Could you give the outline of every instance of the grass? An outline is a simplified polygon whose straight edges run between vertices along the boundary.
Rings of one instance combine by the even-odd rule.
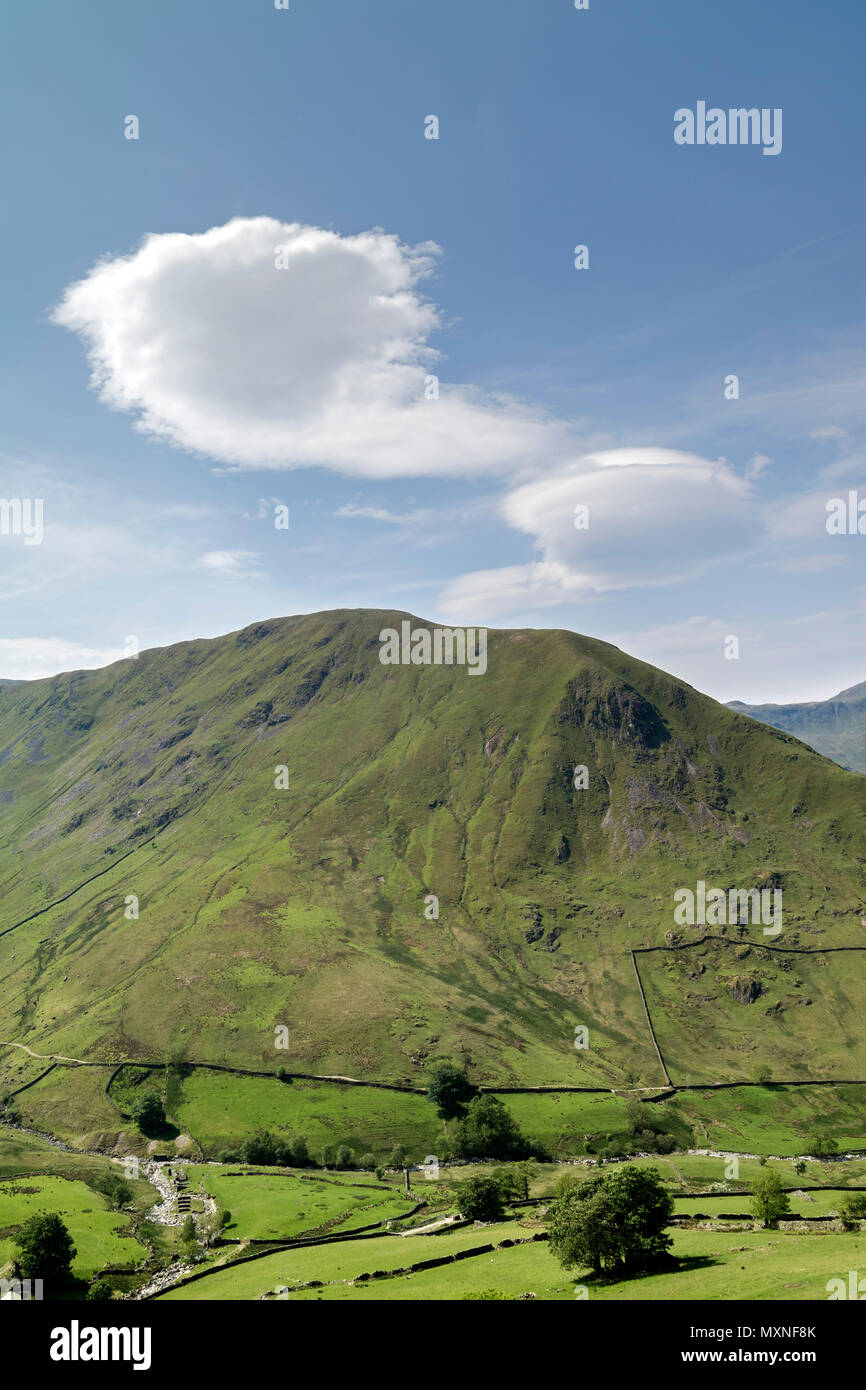
[[[497,1241],[525,1237],[530,1230],[513,1222],[441,1236],[395,1238],[352,1242],[315,1251],[284,1252],[232,1268],[223,1269],[162,1297],[167,1301],[246,1300],[288,1285],[290,1299],[310,1301],[418,1301],[460,1299],[464,1294],[494,1287],[515,1296],[532,1293],[540,1300],[574,1301],[579,1285],[589,1290],[589,1301],[744,1300],[794,1301],[828,1298],[827,1280],[847,1277],[849,1269],[866,1269],[866,1233],[776,1232],[675,1229],[673,1253],[683,1262],[679,1270],[608,1283],[594,1282],[587,1271],[563,1271],[544,1241],[497,1250],[429,1270],[351,1285],[347,1282],[366,1270],[387,1269]],[[291,1292],[291,1283],[321,1278],[325,1287]]]
[[[342,1284],[290,1294],[291,1300],[320,1301],[419,1301],[460,1299],[465,1294],[495,1287],[515,1297],[531,1292],[542,1301],[575,1301],[578,1287],[588,1289],[588,1303],[599,1301],[794,1301],[827,1299],[827,1280],[847,1277],[850,1268],[866,1269],[866,1236],[814,1233],[676,1230],[672,1252],[684,1263],[680,1270],[605,1284],[594,1283],[585,1271],[564,1271],[543,1242],[507,1249],[439,1268],[352,1287]]]
[[[746,943],[709,941],[680,951],[659,951],[638,955],[638,963],[655,1032],[673,1082],[684,1085],[708,1081],[753,1080],[756,1066],[768,1061],[777,1080],[858,1079],[866,1076],[866,1045],[859,1022],[866,1007],[866,946],[863,952],[788,952]],[[752,1003],[738,1002],[729,992],[738,980],[749,980],[762,992]]]
[[[751,1202],[749,1196],[732,1193],[716,1197],[676,1198],[674,1214],[693,1217],[702,1212],[711,1220],[717,1219],[719,1213],[736,1213],[751,1218]],[[788,1193],[790,1206],[790,1216],[815,1217],[829,1218],[838,1214],[839,1204],[845,1194],[838,1192],[801,1192],[797,1189]]]
[[[624,1092],[663,1081],[629,952],[663,944],[673,929],[674,891],[685,885],[783,886],[783,945],[862,945],[866,874],[866,780],[604,643],[558,631],[491,632],[487,675],[475,681],[457,667],[382,667],[376,637],[404,615],[346,610],[267,622],[211,642],[186,643],[110,667],[0,689],[0,792],[0,885],[0,1013],[0,1039],[105,1064],[98,1068],[59,1067],[16,1098],[24,1124],[93,1150],[144,1153],[151,1147],[102,1094],[108,1067],[119,1061],[208,1061],[422,1084],[436,1060],[463,1058],[474,1081],[492,1086],[563,1084],[601,1088],[597,1095],[506,1097],[521,1127],[559,1159],[584,1152],[588,1136],[624,1134]],[[866,1077],[859,1023],[866,1001],[862,955],[781,957],[753,926],[724,944],[638,958],[653,1022],[676,1080],[742,1080],[767,1063],[777,1077]],[[232,1149],[260,1126],[305,1137],[312,1152],[341,1144],[382,1159],[400,1142],[415,1161],[436,1153],[443,1131],[422,1097],[329,1084],[260,1080],[195,1071],[188,1077],[154,1076],[171,1116],[212,1156]],[[682,1092],[651,1111],[680,1145],[787,1155],[803,1152],[817,1123],[848,1148],[866,1147],[864,1085]],[[279,1191],[267,1177],[239,1198],[245,1225],[266,1231],[282,1225]],[[33,1078],[46,1063],[0,1045],[0,1096]],[[753,977],[763,989],[755,1004],[736,1004],[727,988],[736,975]],[[290,767],[290,790],[274,788],[276,764]],[[574,790],[571,770],[587,765],[589,788]],[[439,897],[439,919],[424,919],[427,894]],[[588,1049],[573,1046],[578,1026],[588,1028]],[[131,894],[140,904],[135,921],[124,912]],[[288,1049],[274,1047],[278,1029],[288,1029]],[[677,1156],[669,1171],[698,1174]],[[332,1220],[327,1202],[311,1219]]]
[[[25,1126],[50,1134],[77,1147],[97,1148],[114,1144],[121,1133],[127,1134],[134,1153],[142,1146],[135,1126],[124,1122],[105,1096],[104,1088],[110,1074],[109,1068],[63,1067],[58,1066],[15,1099],[15,1105]]]
[[[128,1215],[110,1210],[107,1200],[83,1182],[60,1177],[32,1176],[0,1181],[0,1270],[18,1254],[13,1240],[14,1230],[24,1224],[30,1215],[46,1212],[60,1215],[71,1234],[77,1250],[72,1271],[81,1278],[88,1278],[108,1264],[137,1265],[147,1256],[147,1249],[123,1230],[130,1224]]]
[[[182,1101],[176,1112],[179,1122],[211,1152],[226,1146],[235,1146],[262,1127],[284,1135],[303,1135],[314,1158],[327,1146],[333,1148],[345,1143],[358,1158],[370,1151],[385,1159],[398,1142],[426,1156],[442,1128],[431,1105],[423,1097],[355,1087],[297,1081],[290,1084],[255,1078],[245,1078],[199,1070],[183,1082]]]
[[[285,1135],[303,1134],[314,1157],[325,1146],[349,1145],[358,1157],[370,1150],[381,1160],[387,1159],[395,1143],[402,1143],[413,1162],[437,1152],[443,1131],[431,1104],[424,1097],[325,1083],[297,1081],[292,1084],[197,1070],[183,1082],[181,1098],[173,1113],[212,1157],[263,1127]],[[809,1134],[820,1122],[844,1149],[866,1148],[866,1087],[739,1087],[728,1091],[680,1093],[671,1101],[646,1107],[648,1121],[674,1134],[680,1148],[701,1147],[796,1155],[805,1151]],[[586,1136],[627,1135],[626,1099],[612,1095],[505,1094],[501,1097],[526,1135],[542,1142],[552,1157],[571,1157],[586,1153]]]
[[[435,1236],[386,1236],[285,1251],[222,1270],[160,1297],[165,1301],[188,1301],[255,1298],[277,1286],[310,1281],[352,1278],[367,1270],[397,1268],[421,1260],[529,1233],[508,1221],[479,1228],[469,1227],[453,1233]]]
[[[0,940],[0,1037],[75,1057],[209,1060],[419,1082],[434,1059],[467,1056],[475,1079],[496,1084],[653,1085],[660,1077],[628,950],[661,942],[672,927],[673,890],[698,879],[751,886],[772,874],[785,885],[785,937],[818,946],[862,941],[866,779],[834,766],[784,735],[733,712],[606,644],[564,632],[492,632],[488,673],[474,681],[456,667],[382,667],[377,634],[403,615],[346,610],[269,622],[210,642],[186,643],[108,668],[5,687],[0,694],[1,783],[15,792],[2,806],[0,873],[5,926],[66,898]],[[773,1039],[773,1064],[835,1075],[858,988],[836,974],[807,982],[827,1020],[839,1002],[843,1031],[805,1023],[806,1037],[770,1019],[749,1048]],[[719,1075],[737,1077],[746,1059],[722,994],[702,1008]],[[689,1061],[689,1015],[664,1025],[675,1055]],[[0,1087],[21,1078],[21,1061],[0,1055]],[[580,762],[590,769],[589,788],[575,792],[568,770]],[[290,791],[275,791],[273,768],[290,766]],[[430,891],[441,899],[435,925],[422,915]],[[126,919],[123,905],[133,892],[141,905],[138,921]],[[589,1027],[590,1048],[574,1050],[574,1027]],[[275,1053],[274,1028],[289,1028],[289,1050]]]
[[[277,1238],[286,1239],[308,1234],[347,1230],[404,1215],[415,1203],[400,1197],[395,1189],[361,1177],[308,1175],[224,1166],[185,1165],[191,1181],[201,1186],[233,1215],[225,1234],[229,1238],[258,1239]]]

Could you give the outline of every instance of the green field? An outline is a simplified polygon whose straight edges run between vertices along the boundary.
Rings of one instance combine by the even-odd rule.
[[[314,1280],[336,1280],[352,1278],[365,1271],[397,1268],[422,1260],[517,1236],[524,1237],[532,1233],[510,1221],[479,1228],[470,1227],[450,1234],[435,1236],[387,1236],[284,1251],[224,1269],[162,1296],[166,1301],[236,1298],[255,1298],[279,1285],[289,1286]]]
[[[847,1277],[850,1268],[866,1268],[866,1237],[824,1234],[737,1232],[726,1239],[723,1233],[681,1229],[674,1236],[674,1252],[685,1264],[680,1270],[603,1285],[583,1281],[585,1272],[564,1272],[543,1243],[503,1250],[439,1268],[352,1287],[342,1284],[290,1294],[290,1298],[310,1300],[415,1301],[461,1298],[465,1294],[495,1287],[515,1297],[532,1292],[540,1300],[576,1301],[576,1290],[580,1285],[588,1291],[588,1301],[750,1300],[787,1301],[827,1299],[827,1280]]]
[[[35,1213],[48,1212],[59,1214],[72,1235],[77,1251],[73,1264],[73,1273],[81,1278],[88,1278],[107,1264],[134,1266],[146,1258],[147,1250],[133,1237],[125,1233],[130,1223],[127,1214],[110,1211],[107,1199],[81,1182],[59,1177],[30,1176],[0,1181],[0,1273],[17,1254],[12,1237],[16,1229]]]
[[[124,1121],[103,1093],[108,1069],[58,1067],[15,1100],[24,1123],[83,1147],[96,1146],[143,1154],[156,1147],[196,1156],[200,1144],[208,1158],[218,1158],[264,1127],[285,1136],[304,1135],[314,1159],[324,1147],[350,1146],[358,1157],[371,1150],[379,1160],[387,1160],[395,1143],[401,1143],[415,1162],[438,1150],[442,1128],[431,1105],[422,1096],[322,1082],[268,1080],[197,1069],[176,1085],[166,1102],[182,1133],[172,1142],[148,1143],[131,1123]],[[842,1150],[866,1149],[866,1085],[813,1087],[741,1086],[729,1089],[679,1092],[670,1100],[646,1107],[648,1118],[676,1136],[678,1148],[699,1147],[770,1154],[806,1153],[808,1139],[817,1124],[827,1129]],[[626,1100],[621,1095],[521,1094],[501,1096],[525,1134],[542,1142],[553,1157],[571,1157],[586,1153],[588,1136],[627,1135]],[[165,1072],[146,1073],[147,1087],[165,1093]],[[113,1085],[112,1094],[119,1104],[127,1095]]]
[[[698,1219],[701,1213],[711,1220],[718,1220],[721,1213],[743,1214],[747,1219],[751,1219],[750,1198],[746,1195],[729,1194],[724,1196],[681,1198],[675,1199],[675,1215]],[[795,1189],[789,1192],[790,1217],[830,1218],[838,1215],[839,1205],[845,1193],[832,1191],[805,1192]]]
[[[261,1127],[288,1135],[303,1135],[314,1158],[323,1148],[347,1144],[359,1157],[369,1151],[384,1159],[398,1142],[426,1156],[442,1128],[431,1105],[422,1097],[364,1088],[296,1081],[289,1085],[263,1079],[238,1077],[216,1072],[197,1071],[183,1082],[182,1102],[176,1110],[178,1121],[211,1153],[225,1147],[234,1147]]]
[[[276,1238],[285,1239],[328,1231],[342,1231],[402,1216],[416,1204],[400,1197],[396,1188],[348,1177],[305,1175],[243,1168],[185,1165],[191,1183],[203,1188],[223,1207],[231,1211],[232,1221],[225,1233],[227,1238],[257,1239]]]
[[[425,1271],[350,1284],[363,1271],[384,1270],[502,1240],[525,1238],[528,1229],[511,1222],[447,1236],[390,1238],[366,1242],[351,1242],[319,1251],[317,1261],[312,1251],[286,1252],[220,1271],[163,1296],[170,1301],[255,1299],[282,1286],[289,1287],[289,1298],[311,1300],[414,1301],[459,1299],[466,1293],[495,1287],[514,1296],[533,1293],[538,1300],[576,1300],[576,1286],[587,1288],[589,1300],[811,1300],[828,1298],[826,1282],[866,1265],[866,1234],[741,1231],[734,1232],[675,1229],[673,1253],[683,1262],[679,1270],[616,1282],[598,1283],[584,1271],[564,1272],[543,1241],[494,1251]],[[292,1292],[290,1285],[310,1279],[321,1279],[325,1287]]]

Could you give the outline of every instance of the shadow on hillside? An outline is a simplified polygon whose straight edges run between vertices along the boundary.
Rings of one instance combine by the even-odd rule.
[[[164,1122],[148,1124],[146,1128],[138,1126],[146,1139],[163,1142],[174,1142],[183,1132],[167,1118]]]

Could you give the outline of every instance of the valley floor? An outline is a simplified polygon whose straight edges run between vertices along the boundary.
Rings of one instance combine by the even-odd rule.
[[[776,1230],[757,1229],[749,1207],[750,1186],[767,1162],[740,1154],[735,1178],[730,1178],[732,1155],[678,1153],[627,1160],[657,1170],[675,1199],[673,1250],[679,1268],[621,1281],[596,1280],[583,1270],[564,1271],[547,1246],[545,1216],[558,1176],[566,1170],[583,1179],[596,1171],[591,1162],[536,1165],[527,1202],[510,1205],[505,1219],[492,1225],[455,1221],[455,1183],[469,1175],[492,1171],[492,1165],[443,1166],[435,1178],[413,1172],[411,1195],[401,1173],[316,1172],[208,1162],[145,1163],[131,1183],[132,1199],[116,1212],[100,1189],[107,1174],[119,1172],[119,1163],[104,1154],[58,1148],[29,1133],[0,1127],[0,1276],[10,1276],[14,1232],[34,1210],[57,1212],[67,1224],[77,1248],[73,1271],[79,1283],[62,1297],[83,1297],[94,1276],[107,1277],[117,1296],[175,1301],[241,1301],[277,1298],[310,1301],[435,1301],[490,1296],[507,1299],[661,1301],[792,1301],[828,1299],[837,1279],[849,1284],[850,1271],[866,1270],[866,1229],[842,1230],[837,1214],[844,1193],[866,1189],[866,1159],[860,1156],[808,1162],[797,1171],[791,1158],[772,1163],[789,1195],[791,1211]],[[232,1212],[222,1243],[189,1257],[181,1243],[176,1180],[180,1171],[193,1216],[222,1205]]]

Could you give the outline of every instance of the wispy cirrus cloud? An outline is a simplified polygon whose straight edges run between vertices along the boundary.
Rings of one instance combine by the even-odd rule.
[[[245,580],[261,577],[261,557],[259,553],[240,549],[218,550],[206,552],[195,561],[195,567],[217,578],[232,580]]]

